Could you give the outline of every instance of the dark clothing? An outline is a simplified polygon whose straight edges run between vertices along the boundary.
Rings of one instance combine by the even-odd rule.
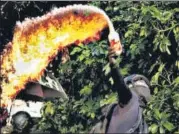
[[[109,123],[111,119],[112,114],[114,109],[118,104],[116,103],[112,103],[114,104],[111,104],[107,106],[103,109],[104,111],[102,117],[101,115],[101,120],[93,127],[89,133],[95,133],[93,134],[99,133],[103,133],[103,134],[107,133],[111,133],[107,130],[109,130]],[[115,133],[148,133],[148,127],[142,115],[142,110],[143,112],[142,108],[139,107],[139,112],[137,116],[137,120],[133,126],[125,132],[118,131],[116,132],[112,132]]]
[[[130,128],[132,128],[135,123],[136,123],[138,119],[139,109],[140,109],[139,107],[139,103],[137,95],[133,92],[132,93],[132,98],[130,100],[128,104],[127,104],[123,107],[119,106],[121,105],[116,105],[113,111],[109,125],[109,127],[107,131],[109,133],[113,133],[118,132],[123,133],[127,132]]]
[[[123,78],[121,74],[120,75],[119,67],[115,64],[116,65],[111,65],[111,75],[113,79],[114,83],[113,88],[118,94],[119,100],[119,104],[125,105],[126,104],[127,104],[132,97],[132,94],[129,89],[126,85]]]
[[[103,117],[102,117],[100,122],[89,132],[92,133],[146,133],[148,132],[148,128],[143,118],[142,113],[143,109],[140,106],[140,100],[138,94],[132,90],[126,85],[122,76],[120,73],[119,68],[117,65],[111,65],[111,75],[114,81],[113,88],[118,94],[119,99],[117,103],[112,104],[106,107],[103,113]]]

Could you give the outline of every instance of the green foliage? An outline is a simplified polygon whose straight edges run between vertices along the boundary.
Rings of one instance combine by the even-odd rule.
[[[178,99],[179,93],[179,77],[176,77],[174,80],[172,77],[172,72],[165,69],[164,65],[161,65],[157,73],[153,76],[152,81],[152,83],[155,88],[154,87],[154,92],[152,100],[149,103],[149,109],[145,110],[144,112],[146,116],[145,116],[150,126],[149,129],[152,133],[156,133],[173,132],[177,130],[178,130],[179,122],[178,124],[179,116],[179,112],[178,114],[179,107],[178,102],[179,104],[179,97]]]
[[[63,133],[72,132],[70,133],[79,132],[87,132],[92,126],[95,120],[100,116],[98,111],[100,107],[115,101],[116,99],[116,94],[112,93],[110,89],[111,85],[109,81],[108,73],[111,72],[106,73],[110,68],[107,59],[108,46],[107,41],[103,40],[104,41],[94,42],[88,45],[84,45],[82,44],[69,49],[71,58],[71,60],[64,64],[59,64],[59,67],[57,67],[57,72],[55,75],[59,76],[59,80],[60,80],[62,84],[67,90],[68,95],[70,96],[70,100],[68,102],[64,102],[57,99],[53,103],[47,102],[43,110],[44,111],[43,118],[39,124],[39,128],[37,129],[48,131],[53,131]],[[127,74],[128,70],[127,68],[123,68],[123,74]],[[51,112],[55,110],[55,113]]]
[[[143,74],[150,79],[153,91],[153,96],[148,105],[148,107],[144,112],[146,120],[149,125],[149,129],[151,133],[177,133],[179,129],[178,125],[179,116],[178,112],[179,108],[179,58],[179,31],[178,18],[179,10],[177,6],[178,2],[123,2],[125,1],[101,2],[96,1],[88,3],[104,9],[114,23],[114,26],[120,35],[122,44],[124,44],[124,52],[118,61],[121,67],[122,74],[126,75],[134,73]],[[69,48],[71,60],[64,64],[59,63],[57,69],[56,75],[62,84],[70,98],[69,102],[65,102],[58,100],[53,101],[53,103],[47,103],[44,108],[43,118],[39,124],[39,127],[44,130],[52,130],[63,133],[87,132],[92,126],[99,116],[98,109],[102,106],[116,101],[117,97],[115,93],[112,93],[111,86],[113,81],[109,75],[110,73],[110,69],[107,58],[108,48],[108,44],[106,39],[102,39],[101,41],[92,43],[88,45],[80,45]]]

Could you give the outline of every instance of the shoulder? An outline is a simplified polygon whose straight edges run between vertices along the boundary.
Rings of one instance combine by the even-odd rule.
[[[119,104],[120,109],[131,109],[129,108],[134,107],[138,108],[139,106],[139,99],[137,94],[133,91],[131,91],[132,96],[130,100],[129,100],[127,104],[123,105],[124,104]]]
[[[89,133],[105,133],[107,127],[112,115],[114,108],[119,104],[115,103],[111,103],[113,104],[109,104],[102,107],[100,109],[101,116],[100,116],[98,121],[95,125],[90,131]]]

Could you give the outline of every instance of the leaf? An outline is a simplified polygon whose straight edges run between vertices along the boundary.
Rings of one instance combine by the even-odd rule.
[[[79,61],[81,61],[85,59],[85,57],[82,53],[78,58]]]
[[[147,31],[146,27],[142,27],[140,30],[140,34],[138,35],[143,36],[147,36]]]
[[[164,112],[162,112],[161,117],[163,120],[168,119],[169,118],[171,114]]]
[[[104,99],[100,101],[100,105],[101,107],[107,104],[111,104],[115,102],[117,97],[116,98],[116,94],[113,93],[109,95]]]
[[[165,131],[163,127],[161,127],[160,126],[159,131],[161,134],[165,133]]]
[[[158,70],[158,72],[162,72],[165,66],[165,64],[161,64]]]
[[[90,85],[85,86],[80,90],[80,94],[83,95],[90,95],[92,91],[92,84],[88,84]]]
[[[168,47],[166,47],[166,50],[169,55],[171,55],[170,51]]]
[[[160,72],[157,72],[152,78],[152,83],[154,84],[158,83],[158,79],[159,79]]]
[[[149,10],[149,8],[145,6],[142,6],[141,8],[143,16],[144,15],[146,15],[146,14]]]
[[[157,94],[158,92],[158,88],[156,86],[154,89],[154,94]]]
[[[133,33],[133,31],[132,30],[128,30],[125,34],[124,37],[126,38],[132,35]]]
[[[179,69],[179,61],[178,59],[175,63],[176,67],[177,65],[178,71]]]
[[[178,42],[179,38],[179,26],[178,26],[173,29],[173,30],[175,37],[175,38]]]
[[[81,51],[82,49],[79,47],[75,47],[71,53],[69,54],[72,55],[76,54],[76,53]]]
[[[170,131],[174,129],[175,128],[173,124],[167,121],[163,123],[163,125],[166,129]]]
[[[87,59],[86,59],[84,63],[86,64],[84,65],[90,65],[94,62],[96,61],[93,59],[89,59],[91,58]]]
[[[161,52],[166,52],[170,55],[171,54],[169,48],[167,47],[172,45],[171,44],[168,38],[163,34],[161,34],[160,37],[160,42],[159,40],[160,44],[159,47]]]
[[[114,83],[114,81],[111,76],[109,79],[109,81],[111,84],[112,86]]]
[[[55,111],[54,112],[53,104],[50,102],[48,102],[45,109],[45,114],[47,115],[51,114],[49,115],[53,115]]]
[[[173,83],[175,87],[179,86],[179,76],[173,80],[172,85]]]
[[[91,118],[94,119],[95,117],[95,113],[91,113]]]
[[[103,67],[103,71],[105,71],[105,75],[108,75],[110,72],[111,70],[109,62],[108,64],[107,64]]]
[[[154,115],[156,119],[159,119],[157,120],[161,119],[161,115],[159,111],[159,109],[155,109],[154,112],[155,115]]]
[[[62,118],[61,116],[62,120],[66,120],[66,116],[62,116]]]
[[[151,128],[149,130],[153,133],[157,133],[158,129],[158,126],[156,124],[152,124],[149,128]]]
[[[162,18],[161,13],[159,10],[159,8],[158,10],[155,6],[151,6],[150,9],[151,13],[153,17],[159,19],[157,20],[161,20],[161,16]]]
[[[166,21],[170,21],[168,20],[172,17],[173,13],[169,11],[164,11],[162,15],[163,15],[163,16],[161,20],[162,23],[165,23]]]

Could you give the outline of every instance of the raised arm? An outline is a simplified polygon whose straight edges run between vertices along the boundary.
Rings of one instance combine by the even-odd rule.
[[[113,79],[114,82],[113,87],[113,88],[118,94],[119,101],[118,101],[121,106],[125,105],[129,102],[132,97],[132,94],[128,87],[125,85],[123,77],[120,72],[120,69],[116,62],[116,60],[117,56],[121,54],[122,50],[121,50],[120,54],[119,51],[117,54],[116,52],[113,48],[109,48],[109,59],[111,70],[111,75]]]

